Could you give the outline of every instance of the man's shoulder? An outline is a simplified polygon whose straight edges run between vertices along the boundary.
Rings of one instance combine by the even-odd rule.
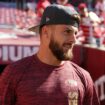
[[[75,63],[74,62],[70,62],[70,63],[74,69],[74,70],[78,75],[80,77],[84,79],[92,78],[90,76],[90,73],[86,70]]]
[[[95,22],[99,22],[100,24],[100,19],[96,13],[92,11],[89,12],[89,16],[91,20],[91,21]]]
[[[32,62],[33,56],[27,56],[29,57],[22,58],[22,59],[12,63],[7,66],[3,71],[4,72],[8,72],[8,74],[10,74],[15,75],[20,74],[28,69],[29,69],[29,67]]]
[[[91,84],[89,83],[93,84],[93,81],[91,76],[89,72],[76,64],[72,62],[71,63],[71,64],[73,67],[76,74],[78,75],[85,87],[85,90],[88,86],[88,84]]]
[[[9,66],[10,66],[14,68],[25,68],[30,65],[31,62],[32,64],[33,56],[34,55],[30,56],[29,56],[21,59],[15,62],[10,64]]]
[[[8,78],[10,80],[11,77],[14,81],[16,78],[20,78],[24,73],[27,73],[25,72],[29,70],[31,65],[33,61],[33,54],[32,56],[26,57],[22,59],[17,61],[10,64],[5,68],[1,74],[0,78]]]
[[[29,56],[29,57],[24,58],[13,63],[8,65],[4,70],[0,76],[0,82],[4,83],[3,82],[9,83],[9,82],[13,84],[13,86],[17,86],[18,83],[24,75],[25,74],[29,72],[25,72],[31,68],[29,67],[31,63],[33,56]]]

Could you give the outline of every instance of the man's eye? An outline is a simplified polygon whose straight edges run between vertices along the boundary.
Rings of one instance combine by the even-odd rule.
[[[66,30],[65,32],[69,34],[69,33],[73,32],[70,30]]]
[[[75,35],[77,35],[77,32],[75,32]]]

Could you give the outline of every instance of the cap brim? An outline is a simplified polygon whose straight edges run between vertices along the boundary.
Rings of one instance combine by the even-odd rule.
[[[39,33],[39,29],[40,25],[36,25],[38,26],[33,26],[27,29],[30,31],[37,33]]]

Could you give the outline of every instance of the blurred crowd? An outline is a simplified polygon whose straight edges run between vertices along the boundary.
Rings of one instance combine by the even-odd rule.
[[[41,17],[45,8],[53,3],[54,3],[70,7],[70,8],[75,9],[77,10],[81,17],[81,22],[79,31],[77,35],[77,43],[86,44],[94,45],[98,47],[105,46],[105,0],[96,0],[94,4],[94,6],[92,6],[92,0],[86,0],[88,1],[82,0],[24,0],[26,1],[25,4],[22,1],[20,2],[17,0],[17,9],[11,9],[11,16],[10,18],[12,19],[10,23],[14,24],[15,21],[15,27],[17,28],[21,28],[21,29],[30,27],[34,25],[35,25],[40,22]],[[6,16],[4,20],[4,21],[8,20],[9,16]],[[0,13],[2,12],[4,13],[3,7],[1,10],[0,8]],[[1,16],[0,18],[0,23],[1,21]],[[9,13],[8,15],[10,15]]]
[[[87,44],[94,45],[98,47],[99,47],[105,44],[105,17],[104,19],[105,15],[105,0],[97,0],[94,5],[94,8],[92,8],[92,3],[91,6],[89,0],[87,2],[83,1],[80,0],[80,1],[77,6],[74,6],[72,2],[69,1],[71,0],[40,0],[38,1],[37,1],[35,6],[33,6],[36,9],[34,9],[36,14],[39,19],[39,21],[41,17],[45,8],[50,5],[50,4],[55,3],[62,5],[68,6],[73,9],[76,8],[81,17],[81,21],[80,28],[79,32],[77,36],[77,43]],[[29,5],[29,2],[27,6],[29,10],[32,9],[32,8],[33,3],[31,2],[32,4]],[[79,0],[74,0],[76,1],[72,1],[75,2]]]

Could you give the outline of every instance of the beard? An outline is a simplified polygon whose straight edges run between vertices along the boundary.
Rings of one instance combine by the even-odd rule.
[[[62,47],[59,45],[57,41],[54,41],[54,38],[51,38],[49,45],[49,47],[51,51],[56,58],[61,61],[63,60],[67,61],[65,60],[71,60],[73,58],[72,47],[73,47],[72,44],[69,44],[71,46],[67,51],[64,51],[63,47],[66,47],[64,46],[69,45],[66,43],[65,42],[62,46]]]

